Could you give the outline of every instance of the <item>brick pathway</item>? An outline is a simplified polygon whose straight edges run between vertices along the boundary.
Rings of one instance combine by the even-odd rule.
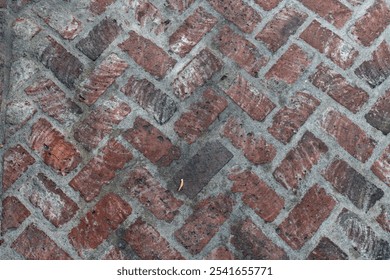
[[[160,0],[26,0],[10,1],[0,0],[0,95],[1,99],[0,154],[2,159],[0,259],[390,259],[390,0]]]

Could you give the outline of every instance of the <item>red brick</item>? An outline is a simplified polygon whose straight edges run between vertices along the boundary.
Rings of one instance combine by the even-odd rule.
[[[301,126],[303,125],[316,109],[319,105],[320,101],[309,94],[304,92],[298,92],[290,99],[290,103],[279,110],[274,117],[273,120],[272,126],[268,128],[268,132],[272,134],[275,138],[282,142],[282,143],[287,144],[291,139],[298,131]]]
[[[301,48],[294,44],[289,47],[289,48],[272,67],[265,76],[267,80],[268,79],[282,80],[288,84],[292,84],[296,82],[306,69],[307,69],[311,62],[311,60],[305,52]]]
[[[202,250],[219,230],[220,226],[228,219],[232,211],[234,201],[226,195],[219,195],[216,197],[208,198],[200,202],[195,206],[193,214],[186,220],[184,225],[180,229],[175,232],[176,239],[193,255],[200,253]]]
[[[301,182],[311,170],[313,166],[317,164],[320,159],[328,150],[327,146],[319,139],[314,136],[311,132],[307,131],[302,138],[298,143],[296,147],[289,151],[284,159],[281,163],[275,170],[273,174],[274,178],[287,189],[291,189],[296,190],[299,186]]]
[[[224,127],[222,132],[223,136],[229,139],[236,148],[242,150],[245,157],[255,165],[270,163],[274,158],[276,154],[276,148],[271,144],[266,142],[264,138],[260,136],[256,136],[253,132],[247,132],[240,121],[234,117],[230,117],[227,121]]]
[[[363,130],[344,115],[338,112],[331,108],[326,112],[321,121],[322,128],[338,142],[340,146],[344,148],[351,155],[362,162],[366,162],[370,157],[376,145],[376,141],[368,136]]]
[[[212,6],[215,10],[222,14],[226,19],[232,22],[238,26],[243,32],[248,33],[252,33],[254,29],[261,20],[261,16],[251,7],[245,3],[241,0],[208,0],[208,1]]]
[[[30,136],[28,140],[30,147],[36,151],[47,165],[51,167],[59,173],[64,176],[76,168],[81,161],[81,157],[78,150],[69,142],[65,140],[64,136],[57,130],[45,119],[41,118],[33,125]]]
[[[50,69],[59,80],[71,89],[75,89],[75,82],[79,77],[83,71],[83,64],[79,60],[79,59],[66,50],[66,49],[52,38],[48,37],[49,44],[43,51],[40,55],[39,60],[49,69]]]
[[[349,199],[357,208],[365,210],[366,212],[379,200],[384,196],[384,192],[373,184],[366,180],[366,178],[350,166],[344,160],[336,159],[331,163],[323,173],[324,178],[330,182],[338,192],[348,197]]]
[[[261,32],[257,34],[255,38],[264,42],[268,49],[275,52],[281,47],[288,41],[289,37],[296,33],[299,27],[303,24],[307,17],[305,13],[290,7],[286,7],[275,15],[271,21],[267,23],[267,24]]]
[[[54,226],[59,227],[71,220],[77,212],[79,208],[76,203],[72,200],[52,181],[43,174],[39,173],[36,177],[33,177],[31,181],[26,183],[24,187],[22,187],[24,194],[29,200],[31,204],[38,208],[42,211],[44,217],[50,221]]]
[[[80,221],[78,225],[71,230],[68,236],[71,243],[75,247],[81,257],[83,250],[94,249],[98,247],[102,242],[106,240],[111,233],[116,230],[119,226],[132,212],[132,207],[115,194],[109,193],[102,198]]]
[[[248,217],[246,220],[238,222],[232,226],[231,231],[232,237],[231,242],[237,250],[241,252],[243,256],[241,259],[246,260],[246,259],[259,260],[281,260],[288,259],[287,255],[284,250],[279,247],[272,242]]]
[[[390,132],[390,89],[389,91],[379,98],[372,108],[371,109],[365,116],[366,119],[368,123],[374,127],[379,130],[385,135],[389,134]]]
[[[181,13],[182,12],[192,5],[195,1],[196,0],[166,0],[171,8],[176,10]]]
[[[62,249],[51,239],[41,230],[37,228],[34,224],[29,225],[19,237],[13,242],[12,247],[15,251],[22,255],[29,260],[67,260],[71,259],[69,255]]]
[[[79,41],[75,46],[88,57],[92,60],[96,60],[104,51],[116,38],[122,30],[122,29],[115,19],[109,18],[105,18],[90,31],[87,36]]]
[[[389,186],[390,186],[390,144],[385,150],[378,160],[375,161],[371,168],[371,169],[375,175]]]
[[[38,104],[42,111],[62,124],[64,124],[68,122],[72,122],[82,113],[82,109],[74,102],[70,99],[66,97],[65,93],[50,79],[43,79],[35,82],[30,86],[25,89],[25,93],[32,98],[34,102]]]
[[[164,78],[167,72],[176,64],[176,60],[170,57],[165,51],[150,40],[143,37],[133,31],[129,33],[130,37],[118,46],[123,50],[121,51],[127,52],[130,57],[138,64],[142,67],[148,72],[152,75],[160,79]]]
[[[375,88],[384,82],[390,75],[390,45],[384,40],[372,54],[371,60],[365,61],[355,70],[355,74],[366,82],[371,86],[369,87]]]
[[[359,87],[352,85],[341,75],[324,64],[322,63],[316,68],[316,72],[309,78],[312,84],[327,94],[339,103],[354,113],[357,113],[361,108],[367,101],[369,97],[367,93]]]
[[[254,210],[257,215],[267,222],[273,222],[284,206],[284,199],[281,197],[273,190],[253,172],[247,170],[243,171],[239,170],[232,170],[228,177],[232,181],[234,182],[232,188],[232,192],[238,192],[243,193],[242,198],[243,202]]]
[[[171,50],[175,53],[183,57],[192,50],[193,47],[200,42],[204,35],[208,33],[214,26],[217,22],[217,19],[213,16],[205,11],[204,8],[200,7],[193,14],[189,16],[177,30],[170,36],[169,41],[169,45]]]
[[[170,97],[159,89],[155,87],[153,83],[145,79],[141,79],[137,80],[133,75],[128,81],[126,85],[122,88],[122,92],[126,95],[130,97],[136,102],[145,110],[154,117],[155,120],[160,124],[164,124],[169,121],[174,114],[177,109],[176,102]]]
[[[180,150],[177,146],[173,145],[170,139],[164,135],[161,131],[156,128],[150,123],[143,119],[139,117],[137,117],[132,128],[126,131],[123,135],[126,140],[130,143],[138,150],[147,158],[153,163],[159,166],[169,166],[173,160],[179,159],[181,154]]]
[[[7,136],[13,135],[15,133],[21,128],[34,116],[37,111],[35,106],[27,100],[16,100],[12,101],[6,105],[6,122],[7,126],[6,133]]]
[[[322,26],[318,21],[314,20],[305,30],[301,35],[300,38],[317,50],[322,53],[336,64],[343,69],[346,69],[352,66],[353,63],[358,55],[358,51],[336,34],[330,30]]]
[[[113,248],[101,259],[104,260],[125,260],[125,258],[122,253],[118,248]]]
[[[218,72],[222,67],[222,63],[208,48],[204,49],[191,60],[178,74],[177,78],[174,80],[173,85],[174,92],[182,101],[192,95],[197,88],[203,85],[212,77],[214,73]]]
[[[119,99],[112,97],[101,105],[96,108],[88,115],[85,119],[75,126],[74,131],[74,136],[77,141],[81,142],[85,149],[89,151],[97,147],[100,142],[104,137],[112,132],[114,126],[119,124],[131,111],[130,107],[124,102]]]
[[[267,96],[260,92],[241,76],[238,75],[235,82],[231,86],[228,90],[225,90],[225,93],[253,119],[259,121],[263,121],[266,117],[276,106]]]
[[[96,14],[100,14],[104,12],[107,8],[109,6],[117,0],[91,0],[90,6],[89,7],[92,12]]]
[[[146,168],[138,167],[131,171],[128,175],[129,178],[123,186],[127,191],[131,197],[138,199],[142,205],[143,205],[160,220],[164,220],[170,223],[179,212],[178,210],[183,203],[183,202],[175,198],[170,191],[162,187],[158,181],[154,178]]]
[[[2,214],[1,233],[3,234],[11,229],[16,229],[22,224],[24,220],[30,216],[30,211],[21,203],[19,199],[13,196],[10,196],[3,199],[2,204]]]
[[[283,0],[254,0],[255,2],[256,3],[261,6],[264,10],[268,11],[273,9]]]
[[[256,77],[261,67],[262,67],[267,63],[268,59],[264,56],[260,54],[257,50],[256,46],[241,36],[232,31],[226,24],[225,26],[220,29],[220,33],[215,39],[220,51],[225,55],[237,63],[241,67],[247,71],[251,75]]]
[[[7,0],[0,0],[0,8],[6,8],[7,6]]]
[[[282,222],[278,228],[278,232],[282,239],[291,247],[296,250],[300,249],[317,231],[321,225],[329,216],[336,204],[336,201],[321,188],[317,185],[311,187],[302,199],[300,203],[296,205],[287,218]]]
[[[351,18],[352,12],[349,8],[344,5],[337,0],[311,1],[313,0],[300,0],[304,5],[322,17],[326,20],[334,25],[338,28],[343,27],[346,22]]]
[[[180,253],[173,248],[172,247],[165,238],[160,235],[160,234],[155,228],[138,218],[126,231],[124,238],[129,244],[139,257],[144,260],[178,260],[183,259]]]
[[[192,104],[186,112],[181,115],[181,116],[175,123],[174,129],[179,136],[185,139],[188,144],[194,143],[200,136],[206,132],[208,128],[226,108],[228,105],[226,99],[218,95],[212,89],[208,89],[202,94],[202,99],[198,102]]]
[[[316,247],[310,254],[308,257],[308,260],[344,260],[348,259],[348,256],[336,245],[329,239],[327,237],[323,237],[320,241]]]
[[[100,65],[96,67],[86,80],[81,83],[78,92],[79,96],[82,101],[88,105],[95,103],[100,96],[114,83],[116,79],[123,74],[128,65],[125,61],[121,59],[115,54],[111,54],[103,60]]]
[[[70,181],[69,185],[77,191],[79,191],[84,200],[88,202],[92,200],[97,196],[98,196],[103,186],[111,181],[115,176],[115,172],[123,168],[127,162],[133,158],[132,154],[122,145],[115,140],[110,140],[102,150],[99,155],[94,158]]]
[[[377,218],[376,220],[380,225],[382,228],[388,232],[390,232],[390,206],[388,205],[384,206],[382,206],[382,210],[380,214]]]
[[[390,10],[386,2],[382,0],[378,0],[368,9],[365,15],[360,18],[352,28],[351,31],[355,38],[358,42],[365,46],[370,46],[376,38],[377,39],[390,23]]]
[[[235,259],[233,254],[225,247],[223,246],[219,246],[221,247],[216,248],[209,253],[206,257],[205,260],[233,260]]]
[[[35,160],[20,144],[9,149],[4,153],[3,174],[3,191],[5,191],[25,172],[26,172],[29,166],[35,163]]]
[[[158,35],[166,31],[167,28],[170,21],[169,20],[165,21],[158,8],[151,3],[146,0],[139,1],[130,1],[135,12],[135,18],[139,23],[143,27],[149,27],[148,30],[150,32],[154,32],[154,34]]]

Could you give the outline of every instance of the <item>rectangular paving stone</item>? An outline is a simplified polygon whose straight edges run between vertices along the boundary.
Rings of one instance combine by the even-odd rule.
[[[390,186],[390,144],[385,150],[378,160],[375,161],[371,168],[371,169],[376,176],[389,186]]]
[[[344,252],[335,244],[328,238],[327,237],[323,237],[318,244],[314,249],[309,255],[307,259],[310,260],[344,260],[348,259],[348,255]]]
[[[366,119],[368,123],[377,129],[381,131],[384,135],[388,135],[390,132],[390,90],[389,90],[382,96],[381,96],[370,110],[365,116]]]
[[[29,217],[31,213],[16,196],[8,196],[2,200],[1,226],[1,234],[3,235],[9,230],[15,230],[23,223],[25,219]]]

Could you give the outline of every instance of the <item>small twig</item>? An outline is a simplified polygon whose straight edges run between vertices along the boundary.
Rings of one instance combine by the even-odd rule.
[[[184,185],[184,181],[185,180],[181,179],[179,188],[178,189],[179,193],[180,192]]]

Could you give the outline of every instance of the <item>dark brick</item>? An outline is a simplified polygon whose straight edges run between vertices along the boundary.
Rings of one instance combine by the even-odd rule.
[[[149,81],[145,79],[141,79],[137,80],[133,75],[128,81],[126,85],[122,88],[122,92],[126,95],[130,97],[136,102],[145,110],[153,116],[156,121],[160,124],[164,124],[169,121],[174,114],[177,109],[176,102],[166,94],[157,88]]]
[[[208,128],[228,106],[226,99],[218,95],[212,89],[208,89],[202,94],[202,99],[198,102],[192,104],[186,112],[181,115],[181,116],[175,123],[174,129],[179,136],[185,139],[188,144],[194,143],[200,136],[206,132]]]
[[[248,218],[235,224],[231,228],[231,233],[232,235],[231,242],[237,250],[241,252],[243,256],[241,259],[246,260],[246,259],[259,260],[283,260],[288,259],[288,257],[284,250],[277,246]]]
[[[377,218],[376,220],[385,231],[390,232],[390,205],[388,204],[383,206],[382,205],[382,209],[380,214]]]
[[[79,41],[75,46],[88,57],[93,60],[96,60],[111,43],[112,43],[122,30],[115,19],[105,18],[89,32],[87,36]]]
[[[385,135],[389,134],[390,132],[390,89],[389,91],[379,98],[372,108],[371,109],[365,116],[366,119],[368,123],[377,129],[381,131]]]
[[[7,6],[7,0],[0,0],[0,8],[6,8]]]
[[[362,209],[367,212],[379,200],[384,196],[384,192],[373,184],[366,180],[366,178],[350,166],[345,161],[336,159],[331,163],[323,173],[324,178],[330,182],[338,192],[348,197],[353,204],[360,209]]]
[[[194,199],[196,196],[209,182],[232,158],[233,154],[228,150],[219,142],[215,141],[206,143],[173,177],[173,181],[170,188],[172,191],[176,191],[181,179],[184,181],[184,186],[181,192]]]
[[[90,6],[89,7],[92,12],[96,14],[100,14],[104,12],[108,6],[115,2],[117,0],[91,0]]]
[[[298,143],[296,147],[289,151],[284,159],[281,163],[275,170],[273,174],[274,178],[287,189],[291,189],[296,190],[299,186],[301,182],[307,175],[311,170],[313,166],[317,164],[320,159],[328,150],[327,146],[319,139],[314,136],[311,132],[307,131],[302,138]]]
[[[347,260],[348,256],[336,245],[329,239],[327,237],[323,237],[318,244],[314,250],[309,254],[308,259],[309,260]]]
[[[273,9],[283,0],[254,0],[255,2],[256,3],[261,6],[264,10],[268,11]]]
[[[375,161],[371,168],[371,169],[375,175],[389,186],[390,186],[390,144],[385,150],[378,160]]]
[[[181,13],[182,12],[192,5],[195,1],[196,0],[166,0],[171,8],[176,10]]]
[[[10,196],[3,199],[2,204],[2,214],[1,231],[2,235],[9,230],[14,230],[18,228],[22,224],[24,220],[30,216],[30,211],[21,203],[19,199],[13,196]]]
[[[320,101],[309,94],[304,92],[298,92],[291,98],[289,104],[280,109],[276,114],[273,119],[272,126],[268,128],[268,132],[272,134],[275,138],[282,142],[282,143],[287,144],[291,139],[298,131],[299,129],[307,120],[319,105]]]
[[[234,202],[230,197],[223,195],[219,195],[216,197],[208,198],[200,202],[195,206],[193,214],[186,220],[184,225],[180,229],[175,232],[176,239],[193,255],[200,253],[203,249],[219,230],[220,226],[229,218],[233,208]]]
[[[220,246],[211,251],[205,258],[205,260],[233,260],[235,259],[233,254],[225,247],[224,246]]]

